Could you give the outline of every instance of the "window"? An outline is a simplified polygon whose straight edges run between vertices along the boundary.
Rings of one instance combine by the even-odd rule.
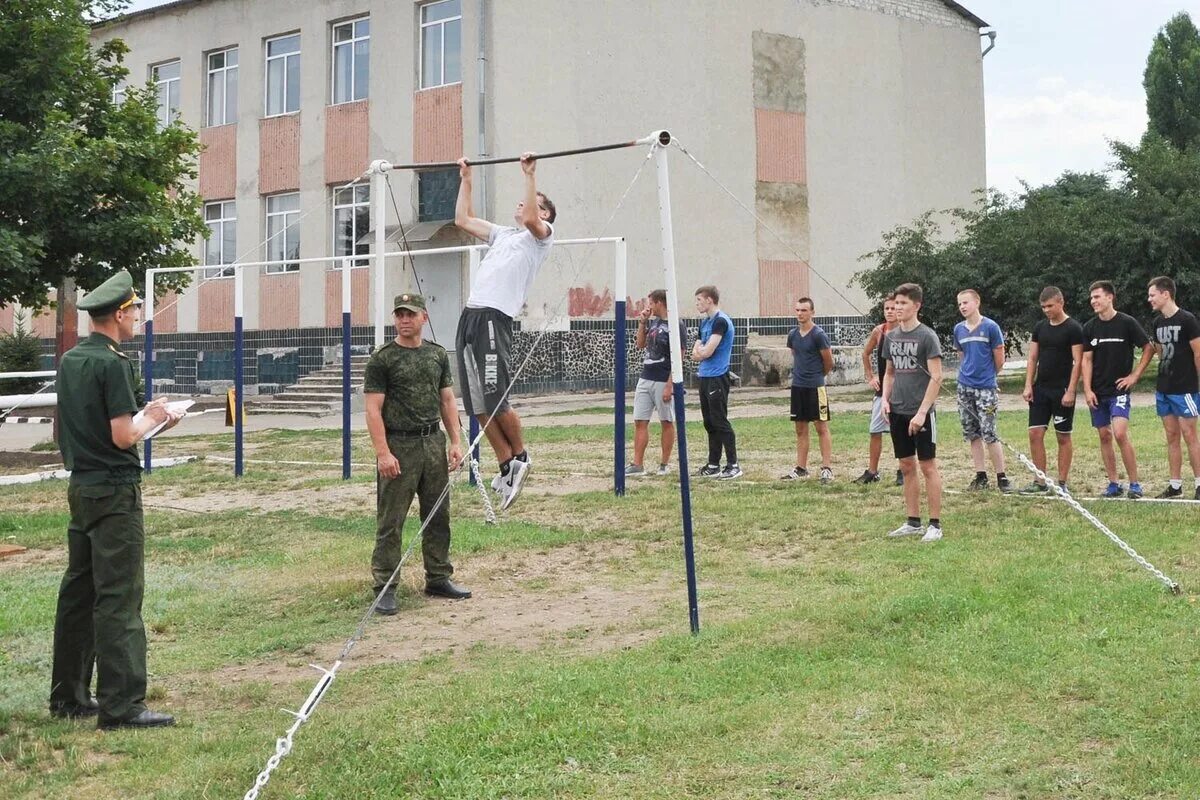
[[[369,245],[355,243],[370,230],[370,184],[359,184],[351,187],[335,188],[333,192],[333,230],[334,256],[367,255],[370,249]],[[353,266],[358,267],[369,266],[369,259],[360,258],[355,260]],[[331,267],[335,269],[341,268],[341,261],[336,261]]]
[[[460,181],[458,168],[452,168],[444,170],[418,172],[418,222],[453,219],[455,215],[455,207]]]
[[[221,265],[232,264],[236,259],[236,205],[234,201],[219,201],[205,204],[204,210],[205,220],[210,230],[211,234],[204,247],[204,265]],[[231,267],[204,270],[204,279],[232,277],[235,270]]]
[[[237,90],[238,86],[238,48],[231,48],[226,50],[210,53],[208,57],[207,80],[207,126],[225,125],[236,122],[238,110]]]
[[[369,47],[370,39],[369,18],[333,25],[332,46],[333,50],[332,99],[333,104],[345,103],[368,98],[369,68]]]
[[[300,100],[300,34],[295,34],[266,41],[266,116],[274,116],[298,111]]]
[[[267,260],[274,262],[287,262],[267,265],[264,270],[268,273],[279,273],[299,270],[299,264],[295,262],[299,257],[300,241],[299,216],[299,193],[267,196],[266,234],[267,238]]]
[[[112,101],[114,105],[121,106],[125,101],[127,96],[126,87],[124,84],[113,85],[112,94]]]
[[[422,89],[461,82],[461,46],[462,30],[461,0],[442,0],[421,6],[421,76],[420,85]]]
[[[151,73],[151,78],[156,87],[158,103],[158,123],[160,128],[165,128],[179,118],[180,97],[180,84],[181,68],[179,60],[153,67]]]

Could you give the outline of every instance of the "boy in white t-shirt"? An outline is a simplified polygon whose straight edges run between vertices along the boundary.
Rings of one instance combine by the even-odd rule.
[[[511,363],[512,320],[524,306],[528,290],[552,248],[555,205],[535,187],[536,154],[527,152],[520,157],[525,185],[524,197],[515,210],[516,227],[500,226],[474,216],[472,206],[472,169],[465,158],[458,160],[461,181],[456,206],[455,224],[464,231],[490,244],[474,278],[467,304],[460,318],[456,338],[460,382],[465,411],[479,420],[500,464],[500,473],[491,484],[502,497],[501,508],[506,509],[517,499],[531,464],[523,440],[520,418],[506,401],[512,374]]]

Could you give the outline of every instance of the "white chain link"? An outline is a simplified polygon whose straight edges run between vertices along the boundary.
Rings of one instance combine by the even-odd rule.
[[[1025,455],[1001,439],[1004,446],[1017,457],[1019,461],[1062,499],[1095,527],[1138,564],[1149,572],[1167,587],[1175,595],[1181,594],[1181,587],[1138,553],[1118,536],[1091,512],[1079,503],[1066,488],[1053,481]]]
[[[485,484],[481,474],[479,460],[475,458],[472,454],[468,454],[470,461],[470,473],[474,479],[477,490],[481,497],[485,512],[485,524],[494,526],[497,522],[497,518],[492,503],[489,491],[490,487]]]

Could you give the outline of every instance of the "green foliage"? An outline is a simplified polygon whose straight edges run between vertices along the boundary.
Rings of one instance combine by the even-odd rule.
[[[1158,33],[1148,58],[1143,82],[1146,91],[1150,133],[1160,136],[1180,150],[1194,146],[1200,136],[1200,34],[1187,12],[1180,12]]]
[[[975,287],[983,297],[984,313],[997,320],[1010,340],[1028,333],[1041,317],[1037,294],[1047,285],[1059,286],[1064,292],[1068,313],[1086,319],[1091,313],[1087,298],[1089,283],[1103,278],[1116,285],[1118,307],[1140,318],[1149,317],[1144,301],[1148,280],[1163,273],[1175,278],[1184,304],[1200,300],[1192,288],[1200,283],[1200,152],[1181,151],[1153,135],[1137,146],[1113,144],[1117,180],[1098,174],[1065,173],[1055,182],[1010,196],[992,191],[973,208],[929,213],[884,235],[884,246],[862,258],[877,265],[854,276],[875,301],[902,281],[920,282],[927,292],[921,317],[944,337],[960,317],[955,306],[956,291]]]
[[[18,314],[12,333],[0,331],[0,372],[23,372],[36,371],[41,368],[42,345],[41,340],[30,332],[25,326],[26,314]],[[0,381],[0,394],[22,394],[35,391],[42,386],[42,381],[37,379],[8,379]]]
[[[100,284],[117,267],[128,268],[138,280],[147,268],[184,266],[194,261],[185,244],[207,233],[200,211],[201,199],[183,183],[196,177],[197,135],[178,123],[159,131],[155,93],[149,88],[128,87],[124,103],[113,103],[113,90],[129,73],[121,64],[127,47],[117,38],[93,48],[87,20],[110,16],[126,4],[123,0],[24,0],[0,5],[0,266],[0,302],[16,300],[29,307],[44,306],[48,289],[71,277],[82,290]]]

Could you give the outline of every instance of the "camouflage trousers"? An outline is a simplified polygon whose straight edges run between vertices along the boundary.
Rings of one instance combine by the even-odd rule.
[[[454,571],[449,559],[450,535],[450,498],[448,493],[440,506],[434,507],[449,481],[445,435],[440,431],[425,437],[404,437],[388,436],[389,448],[400,464],[400,475],[392,480],[377,475],[377,537],[371,565],[377,593],[382,588],[398,564],[403,554],[402,533],[406,518],[414,496],[418,497],[421,522],[429,520],[422,537],[422,551],[426,581],[433,581],[449,577]]]
[[[982,438],[987,445],[999,441],[996,429],[998,406],[998,392],[994,389],[980,389],[961,386],[957,387],[957,401],[964,440],[969,442]]]

